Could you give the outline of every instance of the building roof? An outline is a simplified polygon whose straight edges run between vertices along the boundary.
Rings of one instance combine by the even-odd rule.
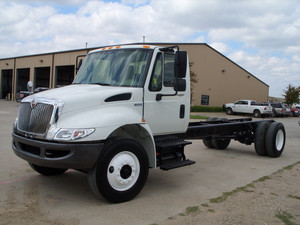
[[[206,43],[195,43],[173,42],[139,42],[135,43],[131,43],[112,45],[107,45],[95,47],[85,48],[69,50],[59,51],[53,52],[43,53],[28,55],[14,57],[2,58],[0,60],[6,60],[20,58],[30,57],[34,56],[38,56],[56,54],[66,53],[70,52],[81,51],[87,51],[87,53],[93,50],[102,48],[110,46],[129,45],[167,45],[165,46],[172,45],[202,45],[206,46],[214,51],[237,66],[256,79],[264,84],[269,87],[269,85],[264,82],[248,71],[227,57]]]

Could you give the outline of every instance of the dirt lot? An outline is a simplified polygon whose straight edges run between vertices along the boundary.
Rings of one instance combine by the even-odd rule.
[[[232,142],[227,150],[223,151],[208,150],[201,141],[195,141],[187,147],[187,158],[197,161],[195,165],[172,170],[167,172],[156,169],[150,169],[148,180],[143,190],[134,200],[120,204],[111,204],[102,199],[97,199],[90,189],[85,174],[71,170],[60,176],[52,177],[45,177],[37,174],[29,167],[27,163],[16,156],[11,149],[11,133],[12,125],[17,115],[18,103],[12,102],[0,101],[0,224],[64,224],[68,225],[85,224],[108,224],[113,225],[126,224],[159,224],[163,225],[168,224],[285,224],[276,215],[281,215],[296,224],[300,224],[299,217],[300,211],[299,164],[278,173],[273,173],[300,161],[300,128],[297,122],[299,118],[291,118],[275,119],[285,124],[287,135],[287,140],[284,152],[280,158],[259,157],[255,153],[253,145],[249,146],[243,145],[237,142]],[[225,192],[228,199],[217,203],[211,203],[211,199],[223,200],[220,196]],[[224,113],[212,116],[225,117]]]
[[[218,197],[210,199],[210,201],[196,206],[187,207],[185,211],[158,224],[160,225],[177,225],[186,224],[195,225],[199,224],[212,225],[223,225],[227,224],[234,225],[273,224],[300,224],[300,161],[279,171],[269,176],[265,176],[245,186],[237,188],[230,192],[226,192]]]

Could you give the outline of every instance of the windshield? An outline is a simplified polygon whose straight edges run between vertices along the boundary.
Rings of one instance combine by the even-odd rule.
[[[143,86],[146,74],[146,67],[151,57],[152,50],[146,49],[117,49],[119,50],[104,51],[96,52],[88,55],[75,78],[73,84],[96,84],[110,86],[139,87]]]

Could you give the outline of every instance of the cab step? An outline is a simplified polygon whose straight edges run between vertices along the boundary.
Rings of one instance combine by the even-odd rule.
[[[181,167],[190,165],[195,164],[195,161],[190,160],[186,159],[188,160],[178,161],[164,162],[163,165],[160,166],[160,169],[167,171],[173,169]]]

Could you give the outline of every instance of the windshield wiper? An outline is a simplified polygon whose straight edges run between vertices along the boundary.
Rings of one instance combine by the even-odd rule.
[[[88,83],[91,84],[95,84],[103,86],[113,86],[111,84],[107,83],[98,82],[96,83]]]

